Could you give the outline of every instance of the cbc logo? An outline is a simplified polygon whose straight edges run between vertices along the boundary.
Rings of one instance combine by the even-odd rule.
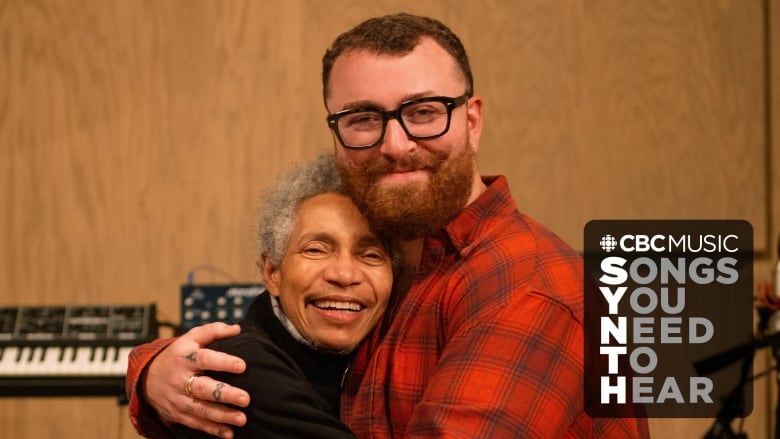
[[[655,235],[651,236],[645,235],[632,235],[630,234],[622,236],[618,241],[612,234],[607,234],[602,237],[599,243],[600,247],[607,253],[611,252],[619,247],[623,252],[644,252],[649,251],[662,252],[666,249],[664,245],[666,237],[665,235]]]
[[[617,240],[612,235],[608,234],[602,237],[599,243],[602,249],[607,252],[611,252],[616,248],[617,244]]]
[[[664,243],[666,236],[662,235],[656,235],[652,236],[644,235],[624,235],[618,240],[612,234],[607,234],[602,237],[599,243],[601,248],[606,252],[611,252],[619,247],[623,252],[639,252],[652,250],[658,252],[662,252],[665,250]]]

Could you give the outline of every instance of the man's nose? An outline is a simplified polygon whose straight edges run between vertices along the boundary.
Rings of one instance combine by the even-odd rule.
[[[385,133],[382,143],[380,145],[380,152],[385,155],[390,157],[397,158],[408,154],[415,149],[417,145],[415,141],[408,136],[398,119],[393,118],[388,121],[386,126]]]

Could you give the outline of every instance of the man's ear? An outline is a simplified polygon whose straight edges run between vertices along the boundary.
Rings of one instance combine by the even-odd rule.
[[[469,139],[476,153],[479,148],[482,129],[482,108],[483,102],[480,96],[476,95],[469,99],[468,104],[467,117],[468,121]]]
[[[280,267],[272,264],[266,254],[262,254],[262,266],[263,276],[265,280],[266,287],[271,294],[276,297],[279,297],[279,289]]]

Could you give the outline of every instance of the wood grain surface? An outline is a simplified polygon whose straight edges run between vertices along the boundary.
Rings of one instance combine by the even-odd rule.
[[[775,30],[780,28],[778,0],[499,0],[335,1],[293,0],[0,0],[0,305],[157,303],[160,320],[178,321],[179,287],[196,266],[216,266],[238,281],[256,281],[254,226],[260,195],[275,177],[294,163],[333,147],[321,97],[320,59],[329,42],[342,31],[368,17],[402,10],[438,17],[459,34],[470,53],[477,91],[484,99],[485,126],[478,159],[483,174],[506,174],[521,208],[580,249],[584,223],[595,218],[741,218],[753,223],[756,246],[767,264],[780,217],[779,178],[780,43]],[[135,438],[125,408],[111,398],[0,398],[0,438]],[[768,379],[757,382],[755,410],[746,423],[751,439],[768,437],[772,397],[765,396]],[[711,420],[652,420],[654,437],[701,437]],[[198,270],[195,280],[206,282],[227,280],[211,271]]]

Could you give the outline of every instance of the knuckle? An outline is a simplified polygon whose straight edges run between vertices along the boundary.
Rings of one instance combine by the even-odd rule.
[[[197,408],[194,409],[196,416],[201,419],[211,419],[210,414],[211,416],[211,410],[204,404],[199,404]]]
[[[201,396],[208,394],[208,385],[206,381],[211,379],[204,376],[200,376],[193,381],[193,394],[196,398],[201,399],[208,399]]]

